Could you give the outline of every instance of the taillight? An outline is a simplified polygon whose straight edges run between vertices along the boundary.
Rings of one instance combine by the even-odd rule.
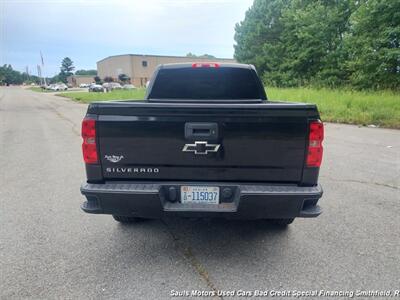
[[[192,68],[219,68],[219,64],[217,63],[193,63],[192,66]]]
[[[85,163],[90,164],[98,163],[98,159],[96,141],[96,120],[92,119],[85,118],[82,123],[82,128],[81,133],[83,140],[82,148],[83,154],[83,156]]]
[[[320,167],[322,160],[323,152],[323,148],[322,144],[324,137],[324,130],[323,123],[319,120],[309,122],[309,127],[308,150],[306,163],[308,167]]]

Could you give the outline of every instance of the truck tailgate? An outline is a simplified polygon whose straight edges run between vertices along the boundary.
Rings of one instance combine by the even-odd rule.
[[[306,138],[308,134],[308,120],[319,117],[314,105],[287,103],[238,104],[212,104],[124,102],[92,103],[87,113],[97,115],[98,144],[103,176],[106,180],[198,180],[237,181],[295,183],[301,181],[306,149]]]

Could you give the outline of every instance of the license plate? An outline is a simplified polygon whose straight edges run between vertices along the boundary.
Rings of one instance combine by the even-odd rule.
[[[181,186],[181,203],[193,203],[214,204],[218,204],[219,202],[219,187],[201,186]]]

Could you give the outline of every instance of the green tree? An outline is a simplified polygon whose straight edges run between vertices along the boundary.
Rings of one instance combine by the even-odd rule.
[[[95,83],[97,84],[101,84],[102,82],[100,77],[99,76],[95,76],[94,79]]]
[[[97,70],[85,70],[81,69],[83,70],[77,70],[75,73],[75,75],[92,75],[96,76],[97,74]]]
[[[392,89],[400,89],[400,0],[254,0],[253,4],[246,13],[244,20],[235,26],[235,58],[240,62],[254,64],[266,83],[279,86],[318,85],[333,87],[348,85],[359,88]]]
[[[348,31],[349,25],[349,19],[354,8],[351,0],[343,0],[339,1],[333,0],[318,1],[306,0],[293,0],[287,8],[282,12],[281,23],[284,24],[280,40],[284,47],[281,52],[281,60],[280,65],[275,68],[271,74],[266,73],[264,77],[266,80],[281,85],[303,85],[318,84],[332,87],[344,84],[348,76],[348,72],[343,67],[347,54],[343,46],[343,36]],[[265,44],[263,53],[269,46]],[[278,80],[283,78],[283,82]]]
[[[268,1],[262,0],[255,0],[253,5],[246,13],[245,20],[235,26],[235,58],[241,62],[254,64],[267,83],[279,86],[292,86],[314,84],[319,84],[329,86],[337,86],[345,83],[348,77],[348,70],[343,66],[348,54],[343,46],[343,38],[349,29],[349,19],[359,1],[351,0],[272,0]]]
[[[255,64],[264,81],[270,84],[280,86],[319,85],[331,87],[350,85],[357,88],[400,89],[400,2],[395,0],[260,0],[254,0],[253,4],[246,13],[244,20],[235,26],[235,58],[240,62]]]
[[[47,82],[51,84],[53,84],[63,82],[64,77],[61,74],[61,73],[58,74],[50,78]],[[66,81],[66,76],[65,79]]]
[[[351,30],[346,40],[346,45],[350,53],[347,65],[351,73],[350,80],[353,85],[359,88],[369,88],[382,89],[387,88],[400,90],[400,1],[396,0],[369,0],[364,2],[356,12],[351,16],[352,26]]]
[[[37,76],[24,72],[20,74],[23,81],[23,83],[28,84],[34,83],[35,84],[40,84],[40,78]]]
[[[103,79],[104,81],[105,82],[114,82],[114,80],[111,76],[107,76]]]
[[[76,68],[73,66],[73,62],[69,57],[65,57],[62,61],[61,64],[59,76],[59,80],[65,83],[67,83],[67,77],[71,75],[73,75],[73,73],[72,71]]]
[[[2,85],[17,84],[22,84],[24,81],[24,76],[18,71],[14,70],[10,64],[4,64],[0,69],[0,82]]]
[[[69,57],[65,57],[62,61],[61,64],[61,72],[67,73],[68,74],[72,74],[72,71],[76,68],[73,66],[73,62]]]
[[[285,50],[285,46],[282,42],[282,33],[284,26],[281,21],[282,12],[289,4],[291,0],[255,0],[253,4],[245,14],[245,19],[241,22],[236,24],[235,29],[235,34],[234,38],[236,42],[234,46],[235,52],[234,57],[240,62],[247,63],[255,65],[260,74],[267,72],[276,72],[282,62],[282,54]]]
[[[204,58],[213,59],[217,57],[214,56],[209,54],[205,54],[201,55],[198,56],[190,52],[186,54],[186,57],[197,58]]]

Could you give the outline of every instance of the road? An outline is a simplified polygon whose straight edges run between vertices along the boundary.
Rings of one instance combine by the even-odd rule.
[[[400,288],[400,131],[333,124],[326,124],[325,154],[320,180],[325,192],[320,203],[325,212],[317,219],[298,219],[285,231],[263,221],[240,221],[171,219],[144,222],[133,226],[121,226],[109,216],[84,214],[79,208],[83,199],[78,189],[85,178],[81,154],[80,123],[87,106],[59,97],[30,91],[15,87],[2,87],[0,94],[0,299],[53,299],[57,298],[80,299],[118,298],[129,299],[168,299],[171,291],[252,290],[394,290]]]

